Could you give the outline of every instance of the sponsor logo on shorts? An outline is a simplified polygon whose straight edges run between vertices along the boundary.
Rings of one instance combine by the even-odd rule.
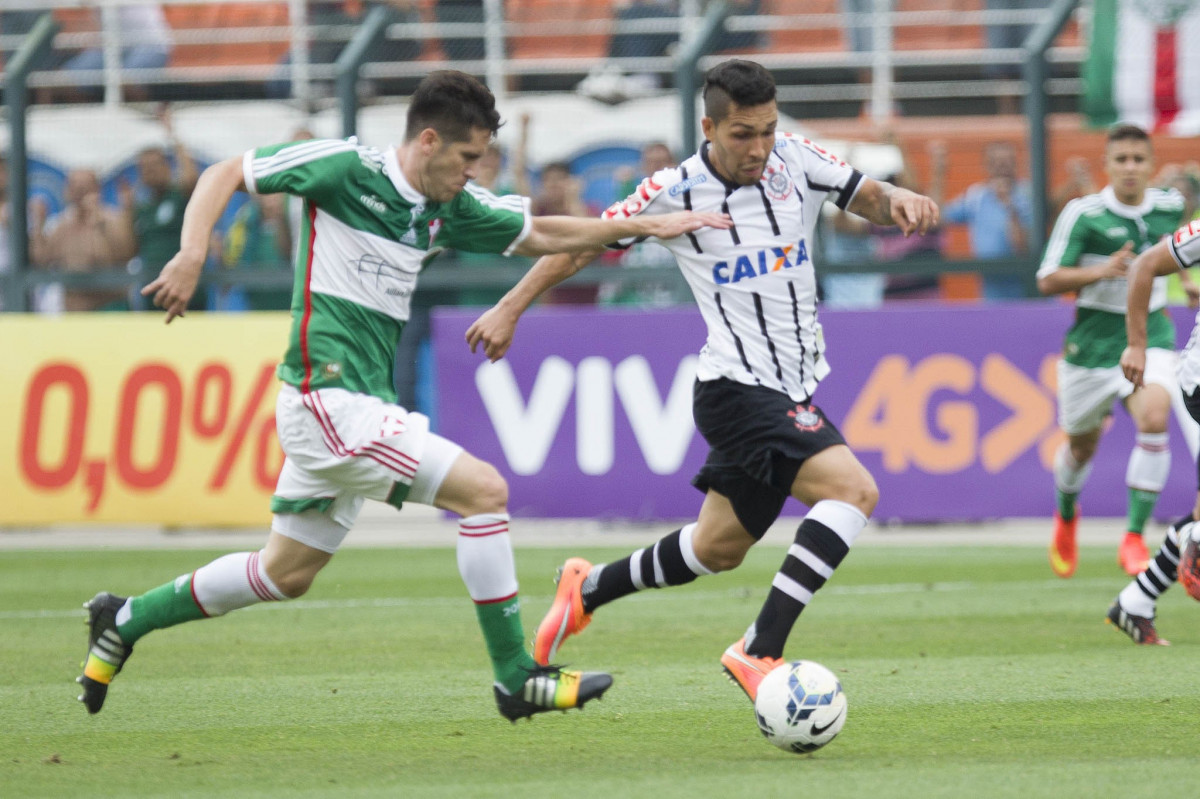
[[[323,365],[322,370],[323,373],[326,378],[335,379],[341,376],[342,370],[342,365],[338,362],[331,362]]]
[[[792,418],[797,429],[806,432],[815,432],[823,427],[823,418],[810,406],[806,406],[802,404],[798,404],[795,409],[788,412],[788,416]]]

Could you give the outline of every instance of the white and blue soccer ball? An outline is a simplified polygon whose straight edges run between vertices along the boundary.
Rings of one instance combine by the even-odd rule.
[[[846,721],[848,702],[839,680],[829,669],[814,661],[798,660],[778,666],[764,677],[759,686],[755,703],[755,712],[758,726],[768,741],[783,750],[798,753],[810,753],[826,745],[838,735]]]

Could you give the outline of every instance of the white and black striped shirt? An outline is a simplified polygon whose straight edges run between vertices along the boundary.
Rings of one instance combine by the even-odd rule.
[[[1176,231],[1168,240],[1169,252],[1182,270],[1200,265],[1200,220],[1194,220]],[[1182,354],[1178,368],[1179,382],[1185,394],[1192,394],[1200,385],[1200,313],[1198,313],[1187,343]]]
[[[747,385],[760,385],[785,393],[798,402],[809,399],[830,368],[824,357],[825,344],[816,312],[816,281],[811,257],[813,232],[823,202],[828,199],[844,210],[853,198],[863,177],[858,171],[803,137],[779,133],[760,182],[746,187],[725,181],[713,168],[708,157],[708,143],[678,167],[661,171],[643,181],[632,195],[603,212],[606,219],[689,210],[728,213],[735,226],[728,230],[707,229],[662,243],[670,249],[691,288],[707,326],[707,340],[701,351],[696,375],[701,381],[724,377]],[[628,247],[635,241],[627,239],[612,246]]]

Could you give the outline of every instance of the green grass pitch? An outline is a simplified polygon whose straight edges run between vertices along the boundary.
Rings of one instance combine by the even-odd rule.
[[[783,550],[764,544],[737,570],[679,588],[642,593],[600,610],[589,630],[566,646],[564,659],[581,668],[610,670],[616,682],[606,697],[580,712],[545,714],[512,726],[496,713],[484,648],[450,549],[348,549],[337,556],[307,597],[152,634],[142,641],[95,718],[73,699],[86,640],[80,604],[99,589],[137,593],[209,561],[217,553],[193,551],[4,552],[0,561],[0,797],[563,797],[947,797],[1123,797],[1192,795],[1200,701],[1200,608],[1176,587],[1160,602],[1159,627],[1174,647],[1136,647],[1101,619],[1125,579],[1113,562],[1111,548],[1083,548],[1079,573],[1069,582],[1052,577],[1041,548],[859,546],[799,621],[785,654],[820,661],[839,674],[850,701],[848,723],[835,742],[810,757],[781,753],[760,737],[746,698],[719,673],[718,656],[755,616]],[[605,561],[629,550],[518,549],[527,634],[549,605],[554,569],[568,553]]]

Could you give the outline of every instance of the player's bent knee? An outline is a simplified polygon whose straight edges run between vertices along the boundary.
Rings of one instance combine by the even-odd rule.
[[[692,538],[692,545],[695,556],[705,568],[713,572],[722,572],[732,570],[741,564],[755,540],[743,529],[737,527],[719,531],[714,534],[706,530],[702,532],[698,527]]]
[[[858,490],[857,500],[852,502],[865,516],[870,517],[872,514],[879,500],[879,490],[877,485],[872,478]]]
[[[289,569],[277,566],[273,568],[269,563],[266,567],[267,575],[278,590],[287,599],[295,599],[301,597],[309,590],[315,579],[316,571],[310,571],[293,568]]]
[[[471,515],[483,513],[499,513],[506,511],[508,500],[508,484],[496,468],[489,463],[479,460],[471,479],[471,489],[464,515]]]
[[[737,568],[743,561],[747,550],[738,550],[727,548],[707,551],[703,554],[697,551],[697,556],[704,567],[715,573],[724,572]]]

